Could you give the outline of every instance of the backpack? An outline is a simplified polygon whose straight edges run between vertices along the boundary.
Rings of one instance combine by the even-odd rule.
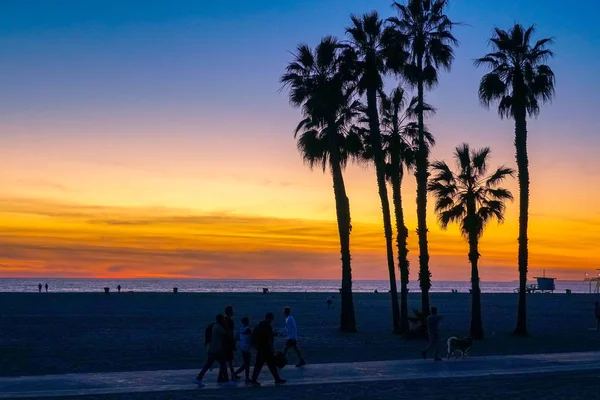
[[[209,344],[212,340],[212,332],[215,322],[212,322],[205,330],[205,338],[204,342],[205,346]]]

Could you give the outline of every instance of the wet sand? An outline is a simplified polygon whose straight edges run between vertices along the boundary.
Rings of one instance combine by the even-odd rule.
[[[9,376],[86,372],[191,368],[199,367],[205,358],[204,329],[227,304],[234,305],[237,323],[242,316],[250,316],[252,326],[263,318],[265,311],[276,312],[275,327],[283,327],[283,306],[291,306],[298,322],[300,347],[309,363],[338,362],[418,358],[423,342],[419,340],[406,340],[391,333],[390,299],[387,293],[354,295],[359,333],[343,334],[338,331],[339,303],[335,300],[333,309],[328,310],[325,301],[327,294],[295,293],[248,294],[150,293],[72,294],[42,293],[12,294],[0,293],[1,314],[0,319],[0,375]],[[523,339],[510,334],[515,324],[517,296],[513,294],[484,294],[483,301],[485,340],[475,344],[471,355],[495,355],[598,350],[600,346],[600,332],[594,331],[593,303],[599,296],[587,294],[529,294],[529,325],[531,337]],[[470,296],[466,294],[433,293],[430,300],[445,317],[441,327],[442,337],[468,334],[470,304]],[[409,297],[411,307],[419,307],[419,293]],[[283,347],[283,339],[278,339],[277,345]]]

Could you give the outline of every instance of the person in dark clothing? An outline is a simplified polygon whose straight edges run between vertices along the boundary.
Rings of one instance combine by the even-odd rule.
[[[208,358],[204,366],[194,381],[200,386],[204,386],[203,381],[204,376],[216,361],[219,365],[219,374],[217,382],[220,383],[224,383],[229,381],[227,374],[227,370],[224,353],[224,343],[229,339],[227,330],[225,326],[225,320],[222,314],[216,315],[215,323],[212,324],[210,341],[208,344]]]
[[[39,293],[43,292],[42,291],[42,285],[40,282],[38,286]]]
[[[252,376],[251,384],[255,386],[260,386],[260,384],[257,380],[263,366],[266,363],[274,379],[276,384],[282,384],[286,382],[286,380],[280,378],[275,361],[274,338],[274,333],[271,325],[274,319],[274,314],[270,312],[265,315],[265,320],[260,322],[253,331],[252,338],[252,345],[256,348],[257,352],[255,364]]]
[[[121,290],[121,285],[118,285],[117,288],[119,294]]]
[[[45,291],[48,292],[48,283],[46,283],[45,286]]]
[[[232,380],[238,380],[239,378],[235,372],[234,365],[233,367],[234,354],[236,350],[235,329],[235,324],[233,318],[234,313],[233,311],[233,307],[230,305],[225,308],[225,326],[228,331],[228,340],[224,344],[224,350],[225,360],[227,364],[229,371],[231,374]]]

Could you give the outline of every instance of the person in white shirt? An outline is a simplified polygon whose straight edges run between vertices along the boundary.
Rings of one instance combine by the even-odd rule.
[[[287,339],[286,342],[283,353],[284,357],[290,349],[294,349],[299,358],[299,362],[295,367],[301,367],[306,364],[301,354],[297,344],[297,329],[296,322],[294,318],[291,314],[291,307],[284,307],[285,323],[285,327],[280,332],[280,334],[285,335]]]
[[[236,340],[239,341],[239,346],[242,353],[243,365],[234,373],[238,376],[241,372],[245,372],[246,384],[251,383],[250,374],[251,348],[250,341],[252,330],[249,325],[250,322],[248,317],[243,317],[241,320],[243,326],[239,330],[236,335]]]

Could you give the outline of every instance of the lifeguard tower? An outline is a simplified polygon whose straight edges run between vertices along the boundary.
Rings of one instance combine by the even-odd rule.
[[[532,292],[539,291],[543,293],[545,292],[549,292],[553,293],[555,289],[555,282],[556,278],[552,278],[543,276],[544,277],[534,277],[537,281],[537,285],[532,285]]]
[[[548,292],[552,293],[555,289],[555,282],[556,278],[546,277],[545,274],[545,269],[542,277],[534,277],[538,283],[534,284],[531,284],[526,287],[526,293],[532,293],[539,292],[544,293]],[[515,292],[519,291],[518,287]]]

